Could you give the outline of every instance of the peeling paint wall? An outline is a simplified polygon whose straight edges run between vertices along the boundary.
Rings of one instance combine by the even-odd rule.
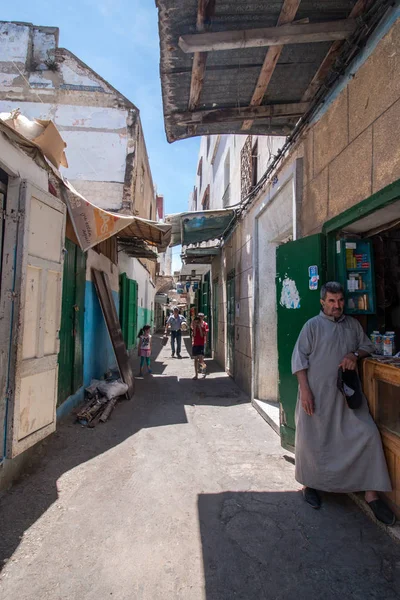
[[[85,198],[102,208],[136,214],[141,217],[156,219],[156,203],[153,183],[138,110],[133,104],[69,51],[58,47],[58,28],[0,22],[0,112],[8,112],[17,108],[28,118],[53,119],[67,145],[66,151],[69,167],[62,172]],[[94,356],[108,336],[91,279],[91,267],[108,272],[115,302],[119,303],[119,268],[103,255],[90,249],[87,256],[85,356],[85,379],[89,378],[93,368],[101,372],[101,367],[109,365],[113,355],[108,343],[104,350],[104,360],[99,362]],[[131,270],[140,272],[139,293],[143,310],[149,314],[154,307],[153,281],[155,280],[155,261],[137,261],[120,253],[121,262]]]

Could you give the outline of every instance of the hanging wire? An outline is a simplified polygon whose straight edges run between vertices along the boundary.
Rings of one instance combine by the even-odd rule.
[[[393,3],[391,0],[387,0],[376,3],[357,19],[359,25],[351,37],[346,42],[346,50],[336,62],[334,67],[318,90],[307,111],[296,124],[292,132],[288,135],[285,143],[279,150],[257,184],[238,205],[230,207],[237,208],[236,217],[232,222],[228,230],[224,233],[224,237],[230,234],[238,219],[245,214],[260,191],[267,183],[271,183],[278,166],[289,151],[298,140],[306,127],[322,104],[327,94],[333,87],[344,73],[354,58],[383,17]]]

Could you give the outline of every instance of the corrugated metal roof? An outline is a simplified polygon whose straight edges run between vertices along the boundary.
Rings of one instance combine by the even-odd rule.
[[[268,117],[255,120],[250,130],[241,131],[242,121],[200,124],[194,130],[181,123],[177,123],[172,115],[188,111],[193,59],[193,54],[185,54],[178,45],[180,36],[196,33],[196,22],[199,0],[156,0],[159,13],[159,26],[161,57],[161,75],[166,133],[169,141],[197,135],[228,133],[287,134],[292,130],[298,118]],[[204,79],[200,97],[196,110],[249,106],[268,47],[233,49],[208,52]],[[331,46],[331,42],[320,42],[286,45],[281,53],[262,103],[262,105],[299,103]],[[276,26],[284,0],[216,0],[214,15],[206,26],[206,31],[214,32],[242,30]],[[356,0],[302,0],[295,16],[296,21],[308,19],[309,23],[327,22],[347,19],[356,4]],[[370,7],[381,0],[363,0]]]

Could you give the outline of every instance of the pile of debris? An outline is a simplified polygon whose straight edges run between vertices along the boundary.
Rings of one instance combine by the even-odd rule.
[[[119,380],[92,380],[90,386],[84,390],[89,401],[77,412],[77,422],[83,426],[93,428],[100,422],[105,422],[110,416],[119,398],[126,395],[128,388],[127,384]]]

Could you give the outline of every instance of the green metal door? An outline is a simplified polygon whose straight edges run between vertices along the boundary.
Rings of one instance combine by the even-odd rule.
[[[218,334],[218,306],[219,302],[218,289],[218,282],[214,280],[213,285],[212,302],[213,306],[211,323],[212,321],[212,344],[213,352],[215,353],[217,352]]]
[[[234,360],[235,338],[235,278],[234,273],[230,273],[227,283],[227,354],[227,363],[226,367],[229,374],[233,377],[234,375]]]
[[[212,323],[210,319],[210,285],[209,280],[204,280],[202,287],[202,295],[201,312],[203,312],[206,317],[209,327],[209,331],[206,344],[205,351],[205,356],[211,356],[210,349],[210,341],[212,333],[211,328],[212,330]]]
[[[278,359],[279,381],[279,399],[282,407],[281,442],[283,447],[293,448],[295,439],[295,425],[294,416],[297,397],[297,379],[291,374],[291,356],[298,336],[303,326],[307,320],[318,314],[320,306],[320,288],[325,279],[325,235],[317,234],[278,247],[276,259],[277,319]],[[310,267],[316,267],[317,275],[319,280],[311,284],[310,277],[315,269],[310,272]]]
[[[83,383],[83,347],[84,325],[84,309],[86,274],[86,256],[74,243],[66,238],[63,274],[62,307],[60,334],[60,342],[58,382],[58,405],[62,404],[68,397],[76,392]]]

